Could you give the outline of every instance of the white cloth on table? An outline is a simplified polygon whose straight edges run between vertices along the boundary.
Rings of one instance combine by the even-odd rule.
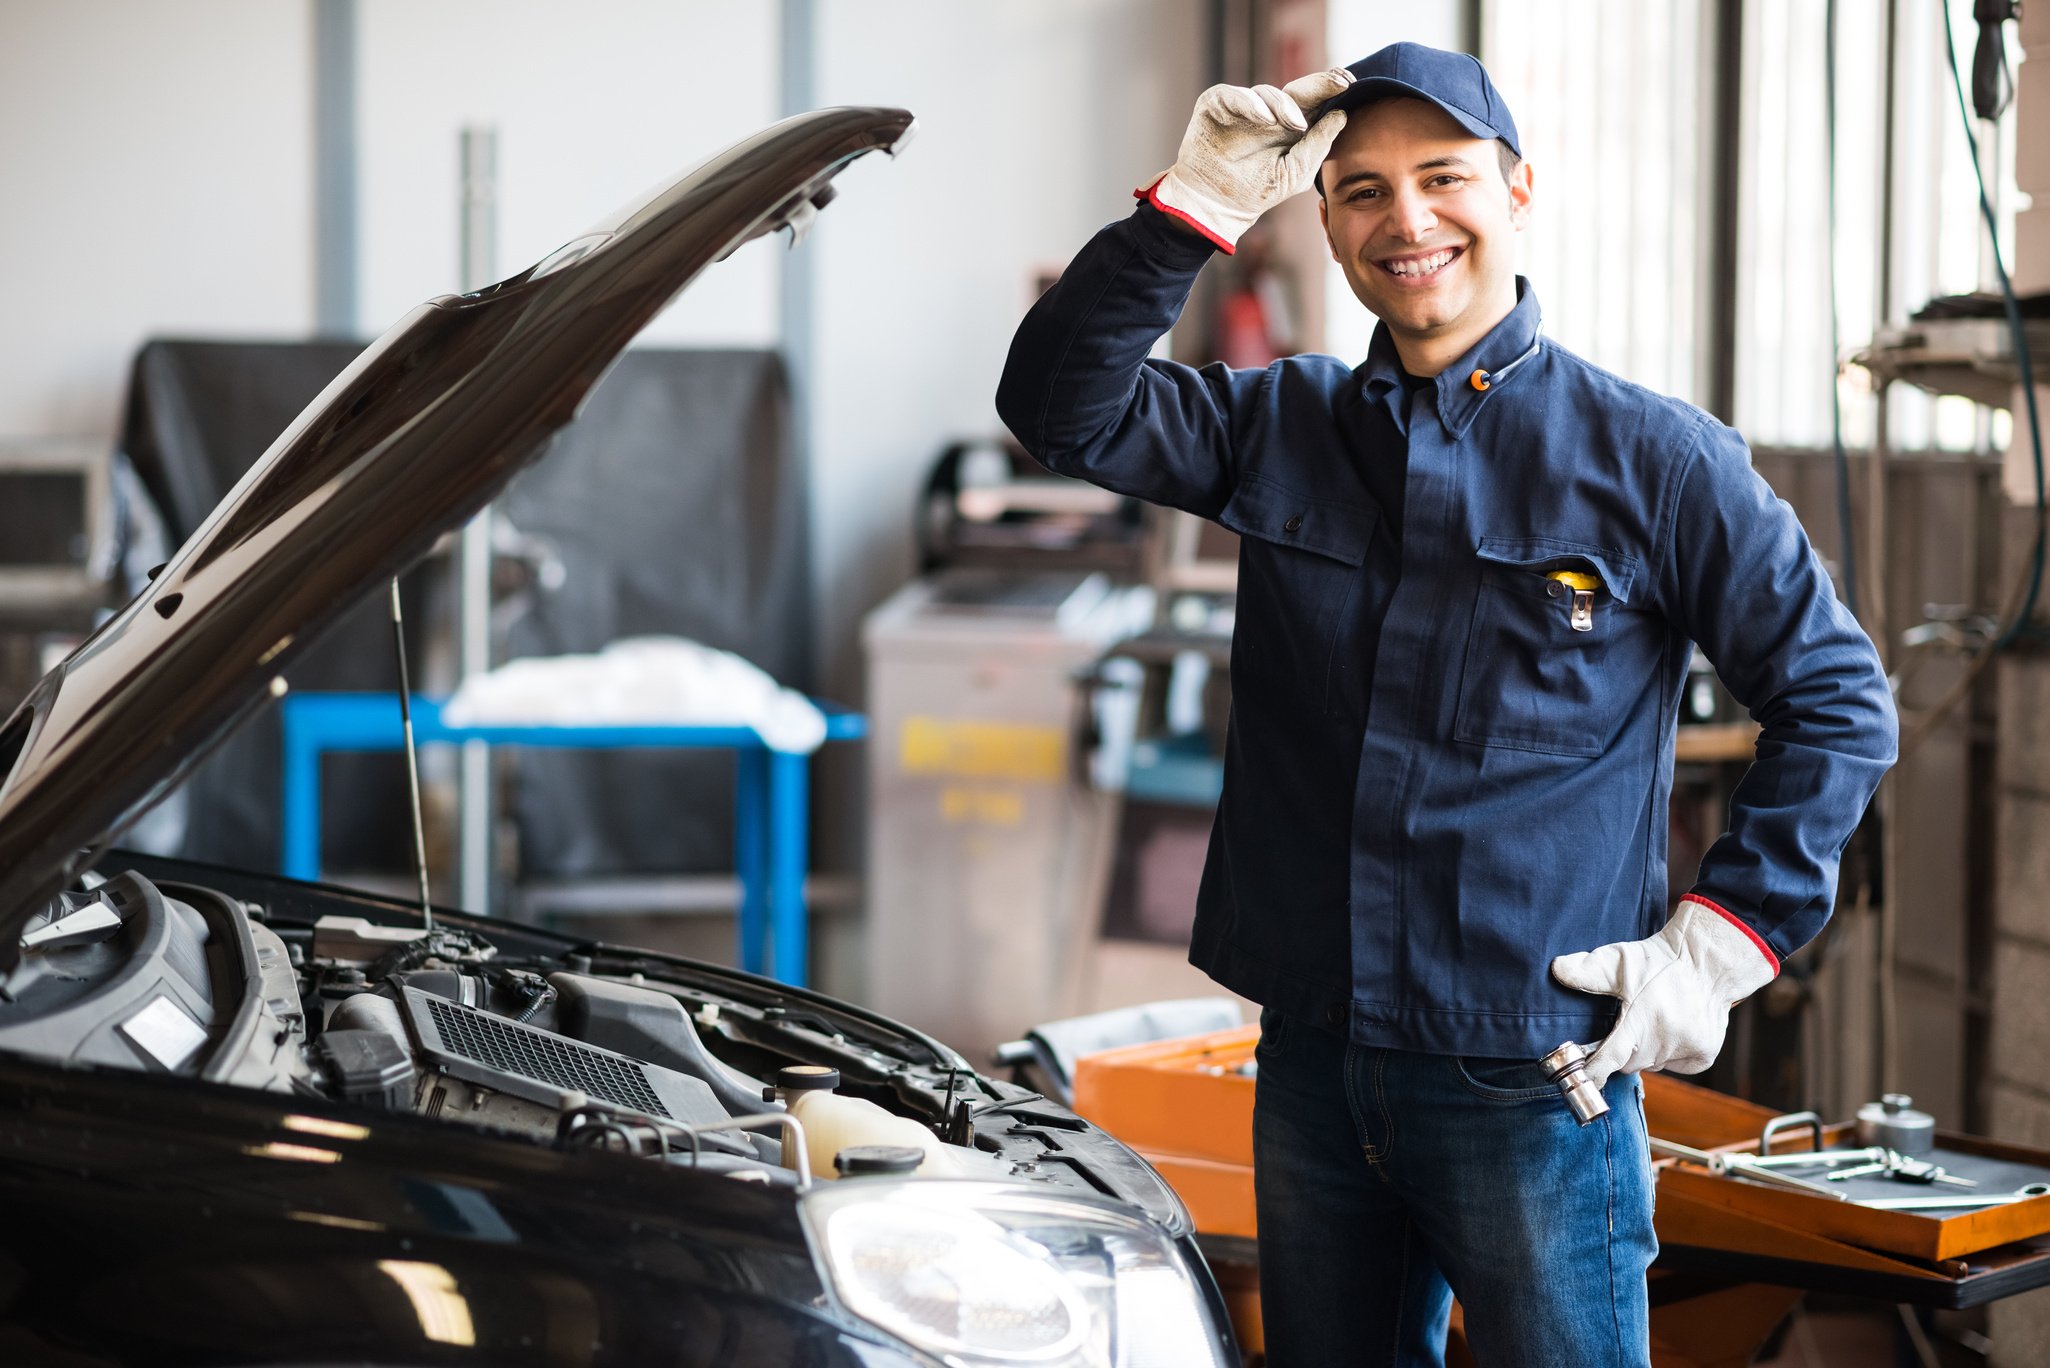
[[[597,653],[516,659],[464,682],[443,708],[443,721],[454,726],[503,725],[720,725],[753,727],[771,749],[809,754],[826,739],[823,713],[803,694],[781,686],[763,670],[739,656],[676,637],[648,636],[620,639]]]

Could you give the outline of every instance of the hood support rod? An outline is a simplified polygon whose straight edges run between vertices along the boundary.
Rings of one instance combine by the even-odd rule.
[[[410,684],[404,636],[399,580],[395,576],[391,581],[390,604],[399,680],[399,694],[410,797],[410,804],[423,931],[432,932],[433,924],[425,848],[419,768],[410,705]]]

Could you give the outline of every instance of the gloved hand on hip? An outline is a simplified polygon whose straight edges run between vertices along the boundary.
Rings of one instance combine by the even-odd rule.
[[[1690,897],[1682,900],[1662,931],[1641,941],[1611,943],[1589,951],[1559,956],[1552,961],[1551,972],[1560,983],[1580,991],[1617,997],[1623,1004],[1613,1029],[1588,1060],[1585,1073],[1598,1089],[1615,1073],[1660,1069],[1692,1075],[1710,1067],[1723,1045],[1730,1008],[1776,977],[1779,965],[1773,953],[1748,929],[1710,903]]]
[[[1201,232],[1228,254],[1235,250],[1236,241],[1266,211],[1309,186],[1345,122],[1344,111],[1333,111],[1311,128],[1306,114],[1350,85],[1352,74],[1341,68],[1300,77],[1283,87],[1215,85],[1200,95],[1173,168],[1138,194]]]

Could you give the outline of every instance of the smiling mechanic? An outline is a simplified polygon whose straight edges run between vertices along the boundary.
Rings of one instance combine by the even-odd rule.
[[[1509,111],[1473,57],[1398,43],[1350,67],[1271,88],[1214,87],[1200,99],[1174,167],[1087,245],[1019,328],[998,395],[1001,415],[1050,468],[1218,521],[1242,537],[1224,789],[1201,883],[1191,961],[1263,1006],[1254,1149],[1265,1331],[1273,1368],[1439,1363],[1454,1293],[1479,1362],[1583,1367],[1648,1361],[1645,1271],[1656,1250],[1638,1070],[1703,1070],[1720,1049],[1730,1006],[1767,983],[1831,913],[1839,855],[1895,751],[1896,723],[1879,661],[1788,509],[1753,471],[1742,439],[1699,410],[1624,382],[1541,337],[1538,297],[1512,266],[1534,185]],[[1333,258],[1379,324],[1363,365],[1304,354],[1255,371],[1148,361],[1207,259],[1316,177]],[[1755,756],[1691,893],[1666,907],[1666,830],[1677,708],[1693,641],[1762,726]],[[1590,1070],[1612,1110],[1581,1129],[1532,1061],[1564,1041],[1605,1038]],[[1616,167],[1611,194],[1633,194],[1630,167]]]

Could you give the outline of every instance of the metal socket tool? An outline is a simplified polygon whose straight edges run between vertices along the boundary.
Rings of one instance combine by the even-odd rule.
[[[1887,1093],[1877,1102],[1864,1104],[1857,1111],[1856,1132],[1860,1142],[1867,1145],[1883,1146],[1904,1155],[1923,1156],[1934,1151],[1934,1116],[1913,1108],[1911,1096],[1899,1093]]]
[[[1715,1175],[1799,1190],[1838,1201],[1847,1201],[1848,1195],[1844,1190],[1779,1171],[1772,1161],[1796,1158],[1812,1162],[1816,1156],[1815,1151],[1794,1156],[1764,1156],[1707,1151],[1652,1136],[1648,1142],[1651,1153],[1684,1159],[1704,1167]]]
[[[2001,1194],[1865,1199],[1857,1204],[1874,1209],[1908,1211],[1953,1209],[1961,1211],[1999,1206],[2050,1194],[2050,1184],[2032,1182],[2010,1193]]]
[[[1547,1079],[1557,1087],[1577,1122],[1584,1126],[1609,1112],[1608,1104],[1586,1074],[1584,1065],[1598,1043],[1584,1046],[1568,1040],[1538,1061]]]

